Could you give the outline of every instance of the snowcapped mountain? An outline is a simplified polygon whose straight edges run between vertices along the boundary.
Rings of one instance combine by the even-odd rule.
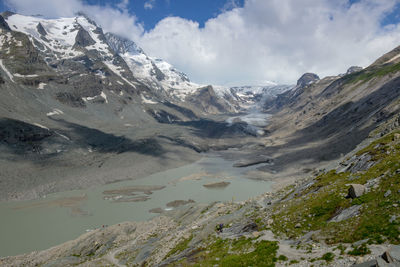
[[[170,95],[182,101],[184,101],[187,96],[194,93],[199,88],[203,86],[190,81],[187,75],[177,70],[170,64],[161,59],[158,59],[147,56],[141,48],[134,42],[125,38],[110,33],[106,33],[105,36],[112,49],[124,59],[135,76],[142,82],[150,86],[160,90],[164,90]]]

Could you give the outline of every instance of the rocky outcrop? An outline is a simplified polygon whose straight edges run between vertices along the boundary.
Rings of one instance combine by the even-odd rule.
[[[30,143],[40,141],[52,135],[52,133],[49,129],[45,129],[45,128],[20,121],[4,118],[0,120],[0,142],[4,142],[8,144],[26,143]]]
[[[319,76],[313,73],[305,73],[298,79],[297,83],[297,87],[302,88],[306,86],[319,80],[320,79]]]
[[[191,103],[203,112],[210,113],[233,112],[234,108],[217,96],[215,92],[213,87],[210,85],[199,89],[194,93],[186,98],[186,101]]]
[[[360,205],[355,205],[343,210],[338,214],[336,215],[331,219],[330,218],[329,222],[338,222],[352,218],[360,213],[359,211],[362,206]]]
[[[75,43],[74,47],[76,48],[81,47],[86,47],[94,44],[97,42],[95,42],[87,31],[81,27],[80,27],[77,34],[75,39]]]
[[[352,66],[347,70],[346,75],[347,75],[357,72],[361,71],[362,69],[363,71],[363,68],[358,66]]]
[[[354,173],[358,172],[359,171],[363,171],[368,169],[376,164],[376,162],[372,160],[372,158],[369,154],[365,153],[361,155],[355,155],[348,159],[340,163],[340,168],[336,169],[339,173],[348,171]]]
[[[36,28],[37,30],[42,36],[46,36],[47,34],[47,33],[42,24],[39,22]]]
[[[0,15],[0,29],[7,30],[7,31],[11,31],[10,27],[9,26],[3,17],[3,16]]]

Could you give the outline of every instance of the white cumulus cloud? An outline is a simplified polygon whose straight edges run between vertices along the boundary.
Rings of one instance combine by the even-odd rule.
[[[150,31],[145,31],[133,14],[129,14],[124,6],[96,6],[84,4],[78,0],[6,0],[6,4],[18,12],[25,14],[43,14],[47,16],[72,16],[74,12],[82,10],[94,18],[104,29],[130,38],[135,41],[151,56],[163,58],[185,72],[196,82],[218,84],[259,84],[265,81],[273,81],[283,83],[294,83],[303,72],[314,72],[321,76],[334,75],[345,72],[350,65],[366,66],[382,55],[400,44],[400,24],[381,26],[382,19],[391,12],[399,0],[360,0],[352,4],[347,0],[246,0],[243,7],[238,7],[235,1],[227,1],[227,5],[219,15],[208,20],[202,28],[197,22],[177,17],[168,17],[162,20]]]

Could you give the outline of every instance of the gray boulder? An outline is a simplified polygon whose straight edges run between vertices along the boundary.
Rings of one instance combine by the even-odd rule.
[[[374,260],[369,261],[358,264],[351,265],[354,267],[374,267],[378,266],[377,260],[374,259]]]
[[[306,73],[302,75],[297,82],[297,87],[299,87],[301,88],[306,86],[314,82],[319,80],[320,79],[319,76],[313,73]]]
[[[353,198],[351,199],[357,198],[364,194],[366,190],[365,186],[360,184],[351,184],[349,189],[348,190],[348,194],[347,198]]]
[[[384,195],[385,198],[389,197],[391,194],[391,190],[387,190]]]
[[[385,252],[384,253],[381,257],[388,263],[393,263],[398,264],[395,266],[400,266],[400,245],[392,245],[390,249]]]

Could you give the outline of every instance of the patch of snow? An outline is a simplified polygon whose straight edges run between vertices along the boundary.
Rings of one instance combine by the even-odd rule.
[[[0,48],[2,48],[5,43],[10,44],[10,41],[11,43],[13,37],[12,36],[10,32],[7,32],[7,34],[4,34],[0,35]],[[7,55],[10,52],[9,47],[7,50]]]
[[[93,97],[82,97],[82,100],[86,102],[89,101],[93,100],[99,96],[95,96]]]
[[[93,100],[99,97],[102,97],[105,101],[105,103],[108,103],[107,95],[102,91],[100,95],[98,95],[91,97],[82,97],[82,100],[86,102]]]
[[[38,123],[33,123],[34,125],[44,129],[49,130],[49,128]]]
[[[122,82],[118,81],[117,82],[118,84],[123,85],[124,85]]]
[[[133,127],[133,125],[128,123],[127,123],[125,124],[124,125],[124,126],[129,127]]]
[[[53,111],[47,113],[46,115],[48,116],[59,115],[64,114],[63,111],[62,111],[58,109],[53,109]]]
[[[152,100],[146,98],[142,95],[141,94],[142,101],[143,103],[150,104],[157,104],[159,103]]]
[[[38,77],[40,75],[35,74],[27,75],[22,75],[18,73],[15,73],[14,75],[15,77],[28,78]]]
[[[108,103],[107,96],[103,91],[102,91],[100,95],[105,101],[105,103]]]
[[[33,39],[45,47],[44,51],[52,51],[52,56],[59,58],[72,58],[83,54],[82,52],[76,51],[73,47],[78,30],[78,23],[75,18],[44,19],[42,18],[15,14],[8,17],[7,21],[12,30],[21,32],[27,34],[30,38],[31,42],[35,47],[39,48],[33,40]],[[37,25],[40,23],[47,33],[45,41],[40,34],[37,29]]]
[[[14,82],[13,76],[7,69],[4,65],[2,59],[0,59],[0,66],[5,72],[11,81]]]
[[[65,139],[69,141],[71,141],[69,140],[71,139],[66,136],[57,132],[55,132],[56,134]]]
[[[100,78],[105,79],[106,78],[105,73],[100,70],[99,70],[94,74],[97,76],[102,77]]]
[[[39,84],[37,89],[43,90],[44,88],[47,84],[42,82],[40,83]]]
[[[125,77],[122,76],[121,72],[120,67],[115,66],[112,62],[108,61],[106,61],[104,62],[107,67],[122,79],[128,84],[132,86],[134,88],[136,88],[136,86],[125,78]]]

